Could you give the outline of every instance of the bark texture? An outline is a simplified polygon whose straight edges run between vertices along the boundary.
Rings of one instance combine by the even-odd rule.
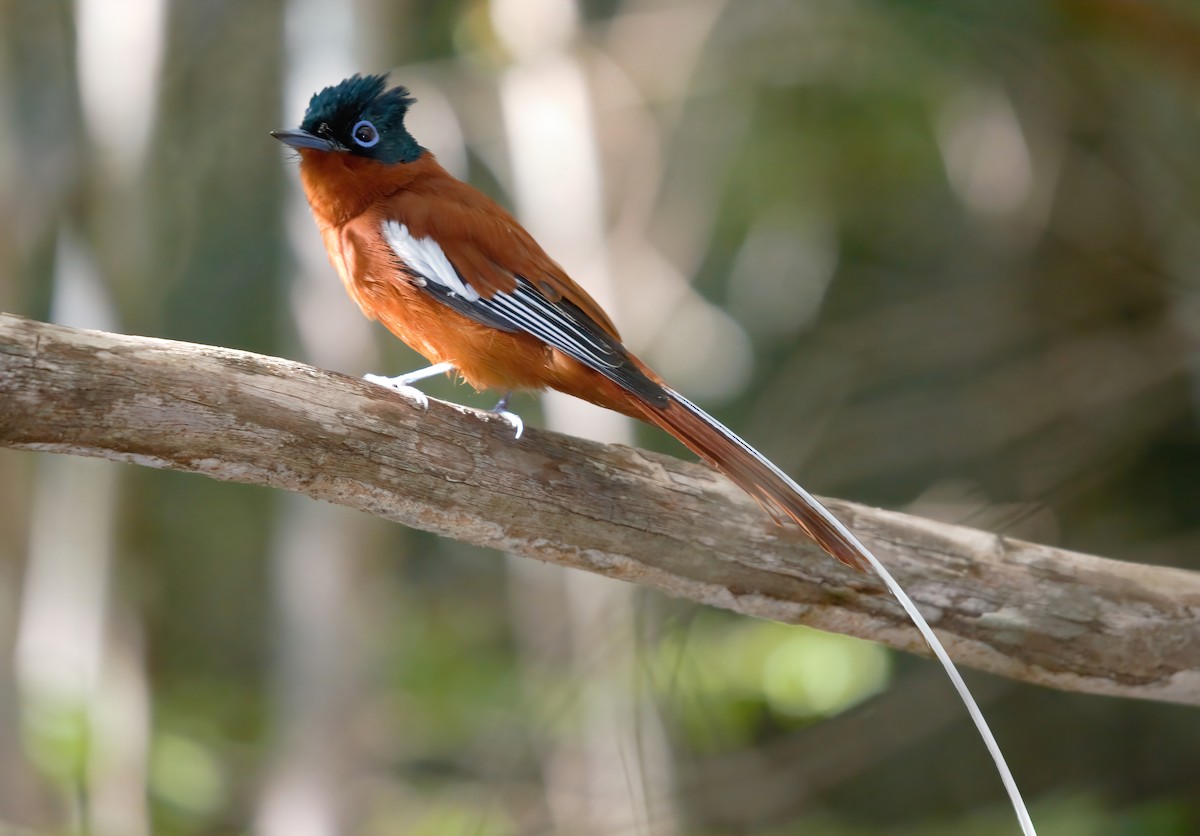
[[[432,400],[428,412],[373,384],[282,359],[199,345],[68,328],[0,314],[0,446],[92,456],[291,490],[460,540],[649,586],[679,597],[752,615],[871,639],[920,654],[925,647],[899,607],[874,577],[853,572],[820,552],[796,530],[775,526],[750,498],[707,467],[648,452],[532,430],[516,441],[508,424],[494,416]],[[1200,704],[1200,573],[1119,562],[830,499],[829,507],[874,550],[915,600],[958,663],[1016,679],[1073,691]]]

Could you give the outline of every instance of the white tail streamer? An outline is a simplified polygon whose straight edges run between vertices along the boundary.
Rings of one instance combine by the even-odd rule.
[[[907,594],[886,568],[856,536],[813,496],[737,435],[686,399],[672,390],[667,390],[673,400],[721,432],[727,439],[752,456],[791,488],[858,551],[901,605],[941,664],[966,708],[993,760],[1025,836],[1036,836],[1036,832],[1023,799],[1000,748],[973,696],[935,633]]]

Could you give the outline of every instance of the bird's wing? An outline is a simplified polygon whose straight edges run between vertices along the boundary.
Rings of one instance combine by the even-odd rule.
[[[493,204],[463,200],[431,202],[428,198],[408,206],[394,200],[387,213],[375,219],[382,239],[416,285],[453,310],[483,324],[505,331],[527,333],[610,379],[628,391],[655,402],[665,402],[664,388],[641,369],[618,339],[615,327],[597,304],[562,271],[512,218]]]
[[[445,192],[432,195],[401,192],[389,204],[389,215],[405,223],[414,236],[432,238],[476,291],[486,298],[498,291],[512,292],[517,276],[525,278],[550,302],[567,301],[613,338],[620,340],[616,327],[606,313],[584,289],[577,285],[510,214],[484,194],[452,178]]]

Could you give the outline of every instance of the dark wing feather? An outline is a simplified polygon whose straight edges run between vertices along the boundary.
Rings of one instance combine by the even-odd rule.
[[[434,193],[419,190],[400,192],[390,202],[388,216],[403,220],[415,235],[434,239],[460,272],[482,296],[489,297],[496,292],[514,290],[516,276],[524,276],[549,302],[567,301],[587,319],[619,342],[620,336],[614,324],[598,303],[565,272],[509,213],[485,195],[466,184],[448,177],[437,181],[440,188]]]
[[[401,221],[399,212],[383,223],[381,232],[403,268],[421,289],[456,312],[501,331],[526,333],[599,373],[635,395],[657,405],[666,405],[668,398],[662,386],[643,371],[620,342],[609,320],[585,292],[564,276],[555,277],[553,271],[562,272],[513,221],[512,253],[501,260],[501,251],[491,236],[503,234],[504,217],[476,209],[478,220],[475,224],[448,225],[446,220],[435,222],[425,213],[427,228]],[[600,312],[604,322],[598,322],[586,308]],[[462,212],[461,204],[446,213],[451,216]],[[570,294],[554,291],[566,287]]]

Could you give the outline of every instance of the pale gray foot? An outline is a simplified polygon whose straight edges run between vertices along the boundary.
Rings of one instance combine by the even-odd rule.
[[[493,408],[492,412],[499,416],[512,426],[515,432],[515,438],[519,439],[523,433],[524,426],[523,421],[516,413],[512,412],[507,409],[508,403],[511,396],[511,392],[507,392]]]
[[[393,377],[370,374],[364,375],[364,380],[390,389],[409,399],[422,408],[428,410],[428,396],[412,385],[413,383],[454,370],[453,364],[448,362],[442,362],[429,367]]]

